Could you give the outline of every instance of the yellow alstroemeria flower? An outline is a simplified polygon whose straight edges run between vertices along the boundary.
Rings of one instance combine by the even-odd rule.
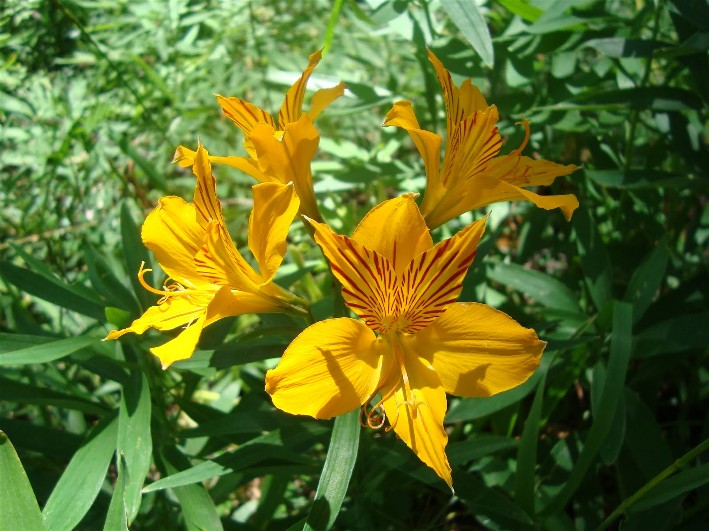
[[[530,129],[527,120],[521,121],[526,131],[525,139],[520,147],[505,155],[498,155],[502,142],[497,126],[499,116],[496,106],[488,106],[479,89],[468,78],[458,88],[452,81],[450,73],[429,49],[428,55],[442,87],[447,115],[447,132],[444,159],[441,168],[440,153],[442,139],[438,134],[421,129],[410,101],[397,101],[386,117],[384,125],[401,127],[408,132],[424,160],[427,182],[421,209],[429,227],[433,229],[465,212],[500,201],[527,200],[544,209],[560,208],[568,220],[579,204],[574,194],[542,196],[523,188],[529,186],[549,185],[559,176],[567,175],[578,169],[576,165],[562,165],[544,160],[536,160],[521,154],[529,139]]]
[[[245,172],[261,182],[293,183],[301,203],[301,212],[314,219],[321,219],[315,200],[310,164],[317,150],[320,137],[314,125],[315,120],[330,103],[344,93],[345,84],[341,82],[337,86],[316,91],[311,100],[310,111],[302,111],[306,85],[314,69],[323,56],[320,50],[309,56],[309,63],[302,76],[288,89],[276,121],[270,113],[250,103],[235,97],[216,96],[224,112],[244,133],[244,145],[250,157],[226,156],[210,156],[211,162],[226,164]],[[173,161],[184,167],[191,166],[195,152],[179,145]]]
[[[298,312],[299,304],[297,297],[272,282],[285,253],[288,229],[298,210],[299,202],[292,185],[266,183],[253,186],[254,206],[249,220],[248,235],[249,247],[259,267],[256,272],[238,251],[228,232],[216,192],[216,181],[212,173],[207,150],[199,146],[195,155],[193,170],[197,180],[192,204],[176,196],[161,197],[158,205],[147,217],[142,229],[142,240],[154,253],[168,277],[161,291],[152,287],[144,280],[144,275],[152,270],[142,267],[138,274],[142,285],[148,290],[161,296],[160,300],[127,328],[110,332],[105,339],[115,339],[129,332],[142,334],[149,328],[168,330],[185,327],[175,338],[151,350],[160,360],[164,369],[178,360],[189,358],[195,349],[203,328],[224,317],[249,313]]]
[[[446,393],[466,397],[487,397],[524,383],[538,366],[545,345],[531,329],[524,328],[504,313],[482,304],[456,302],[466,273],[475,256],[478,243],[484,231],[485,219],[472,223],[451,238],[434,245],[422,215],[410,194],[381,203],[366,215],[350,238],[335,234],[326,224],[313,222],[316,240],[330,262],[333,273],[341,283],[345,302],[362,320],[347,318],[328,319],[307,327],[287,348],[277,367],[266,374],[266,387],[276,407],[287,412],[327,419],[362,406],[369,427],[381,427],[386,418],[399,437],[452,488],[451,470],[445,452],[447,437],[443,422],[447,406]],[[378,393],[383,397],[367,413],[366,408]]]

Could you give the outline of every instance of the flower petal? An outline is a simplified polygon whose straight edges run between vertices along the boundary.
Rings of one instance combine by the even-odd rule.
[[[249,247],[259,266],[264,283],[271,281],[281,263],[286,251],[286,238],[291,224],[298,211],[300,203],[292,183],[287,185],[276,183],[264,183],[253,186],[254,202],[253,209],[249,220],[248,239]]]
[[[443,96],[446,107],[447,121],[447,135],[449,139],[453,131],[457,124],[473,113],[479,111],[484,111],[488,109],[487,103],[479,90],[468,80],[462,84],[460,91],[454,84],[449,72],[429,48],[428,53],[429,60],[433,65],[443,91]]]
[[[382,343],[362,322],[346,318],[338,318],[318,322],[304,330],[287,348],[277,367],[266,374],[266,391],[271,395],[275,406],[287,413],[309,415],[322,420],[348,412],[365,403],[376,390],[379,382],[383,357]]]
[[[309,221],[315,229],[315,240],[321,247],[330,264],[333,274],[342,283],[342,294],[349,307],[364,320],[367,325],[375,331],[387,332],[389,325],[384,323],[385,319],[398,311],[398,282],[396,273],[387,259],[363,246],[354,240],[337,234],[325,224]]]
[[[311,121],[314,122],[324,109],[333,101],[344,94],[346,86],[344,82],[340,82],[339,84],[333,87],[321,89],[315,92],[310,101],[310,109],[306,114]]]
[[[353,234],[352,239],[387,259],[399,275],[414,257],[432,247],[433,243],[427,227],[412,194],[406,194],[400,197],[388,200],[381,203],[368,212],[358,225]],[[386,226],[386,230],[381,229]]]
[[[420,460],[430,467],[452,488],[451,470],[445,452],[448,436],[443,426],[443,422],[447,407],[446,396],[439,379],[429,362],[422,358],[414,356],[406,356],[405,365],[408,378],[408,386],[401,378],[393,381],[381,391],[384,397],[388,396],[383,403],[387,418],[394,431],[414,452]]]
[[[193,167],[193,172],[197,180],[195,188],[193,200],[197,214],[197,221],[205,230],[212,220],[224,225],[221,204],[217,196],[216,187],[216,180],[211,170],[211,164],[209,158],[209,153],[200,143],[195,155]]]
[[[280,141],[274,137],[274,131],[270,126],[263,124],[256,126],[252,132],[250,137],[257,155],[259,166],[263,173],[283,184],[294,182],[296,193],[300,200],[300,211],[313,219],[320,219],[314,194],[310,164],[317,150],[320,138],[317,130],[307,116],[303,116],[295,122],[287,125]]]
[[[411,333],[416,332],[427,326],[445,312],[457,299],[462,289],[462,284],[469,267],[477,254],[477,246],[484,232],[487,217],[469,225],[450,238],[441,242],[412,260],[401,277],[401,305],[400,330]],[[402,322],[402,318],[407,320]]]
[[[163,369],[167,369],[171,364],[177,361],[187,359],[193,354],[204,326],[206,315],[202,314],[195,322],[188,324],[187,328],[171,340],[164,344],[150,349],[151,353],[158,357],[161,363]]]
[[[268,182],[271,180],[259,169],[257,161],[248,157],[230,156],[215,156],[209,155],[208,160],[212,163],[224,164],[239,170],[247,174],[261,182]],[[174,155],[173,162],[182,167],[192,167],[197,153],[183,146],[179,146]]]
[[[197,273],[217,285],[225,285],[237,290],[255,293],[259,291],[258,285],[262,284],[262,280],[241,255],[235,246],[224,226],[214,220],[208,227],[205,242],[194,258]]]
[[[199,278],[193,260],[200,248],[206,235],[205,230],[197,223],[195,206],[178,197],[168,196],[160,199],[157,206],[147,217],[142,227],[141,236],[145,245],[154,252],[161,266],[170,277],[183,284],[188,284],[193,287],[208,283]]]
[[[442,140],[440,136],[432,132],[421,129],[409,101],[397,101],[385,118],[383,126],[397,126],[407,131],[418,150],[424,161],[427,180],[426,189],[426,197],[430,197],[429,201],[434,200],[446,191],[440,181],[440,151]]]
[[[199,319],[202,314],[206,313],[206,309],[216,294],[216,290],[206,290],[202,291],[192,290],[186,290],[182,296],[177,292],[163,302],[149,308],[126,329],[111,331],[105,339],[116,339],[130,332],[141,334],[150,328],[161,330],[171,330],[195,320]]]
[[[204,325],[205,327],[225,317],[248,314],[270,313],[283,311],[283,306],[277,304],[271,300],[258,294],[254,294],[240,291],[231,290],[229,286],[223,286],[216,294],[207,309],[207,317]]]
[[[448,311],[427,327],[408,339],[411,349],[427,357],[431,361],[447,393],[465,397],[486,397],[515,387],[527,380],[538,366],[546,343],[539,340],[535,332],[520,325],[506,314],[483,304],[473,303],[457,303],[449,307]]]
[[[279,113],[279,129],[284,130],[287,124],[297,121],[301,116],[304,97],[307,83],[314,69],[320,61],[322,57],[322,50],[318,50],[309,56],[309,63],[299,79],[290,87],[286,94]]]
[[[273,118],[269,113],[250,103],[235,97],[227,97],[217,94],[216,97],[219,104],[228,118],[230,118],[244,133],[247,137],[255,125],[259,123],[265,123],[275,128],[275,122]]]

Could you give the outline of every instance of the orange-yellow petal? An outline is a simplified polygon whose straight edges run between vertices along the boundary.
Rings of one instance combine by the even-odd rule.
[[[405,338],[408,348],[430,360],[447,392],[454,395],[466,397],[486,397],[513,388],[525,382],[538,367],[546,343],[539,340],[535,332],[520,325],[506,314],[483,304],[473,303],[457,303],[430,325],[412,336]]]
[[[264,183],[253,186],[254,202],[253,209],[249,220],[248,239],[249,247],[259,266],[264,283],[271,281],[281,263],[286,251],[286,239],[290,225],[298,211],[300,203],[292,183],[286,185],[278,183]]]
[[[189,358],[193,354],[204,326],[206,316],[203,313],[197,320],[189,324],[186,329],[179,333],[176,337],[164,344],[150,349],[151,353],[158,357],[161,363],[163,369],[167,369],[172,363]]]
[[[229,286],[222,286],[208,306],[205,327],[225,317],[247,314],[252,314],[282,312],[284,308],[271,300],[258,294],[244,292],[231,290]]]
[[[428,50],[428,56],[429,60],[433,65],[442,88],[444,101],[446,106],[447,122],[447,135],[449,139],[456,125],[471,114],[478,111],[484,111],[488,109],[487,103],[477,87],[473,86],[470,81],[464,82],[460,90],[454,84],[449,72],[431,50]]]
[[[217,94],[216,97],[219,104],[222,108],[227,117],[231,119],[243,132],[247,137],[256,124],[261,123],[265,123],[270,125],[275,128],[275,122],[273,118],[269,113],[250,103],[235,97],[227,97]]]
[[[484,232],[487,218],[483,218],[469,225],[450,238],[441,242],[415,258],[409,263],[401,277],[400,329],[411,333],[416,332],[427,326],[445,312],[457,299],[462,289],[462,284],[469,267],[476,256],[478,244]]]
[[[298,80],[290,87],[285,96],[279,112],[279,129],[284,130],[287,124],[297,121],[302,116],[302,109],[307,83],[314,69],[320,61],[322,57],[322,50],[318,50],[309,56],[309,63]]]
[[[247,174],[261,182],[267,182],[271,180],[259,169],[257,161],[248,157],[230,156],[217,156],[209,155],[208,160],[212,163],[223,164],[239,170]],[[178,146],[172,161],[182,167],[193,167],[197,151],[193,151],[183,146]]]
[[[203,314],[216,293],[216,289],[200,291],[194,290],[185,291],[183,295],[172,295],[163,302],[149,308],[126,329],[111,331],[105,339],[116,339],[130,332],[142,334],[149,328],[160,330],[171,330],[196,320]]]
[[[266,377],[266,390],[272,397],[274,405],[285,412],[312,416],[316,418],[325,419],[348,412],[365,403],[375,391],[379,382],[383,357],[382,343],[362,322],[346,318],[338,318],[318,322],[304,330],[288,347],[276,368],[268,371]]]
[[[310,110],[306,114],[310,120],[314,122],[324,109],[333,101],[344,94],[346,86],[344,82],[340,82],[339,84],[333,87],[321,89],[315,92],[310,101]]]
[[[443,426],[443,422],[447,407],[446,396],[438,376],[427,360],[407,353],[405,364],[408,382],[400,378],[391,380],[382,390],[383,396],[388,397],[383,404],[389,422],[395,432],[414,452],[420,460],[430,467],[452,488],[451,469],[445,452],[448,436]]]
[[[204,240],[206,233],[196,220],[196,211],[193,205],[178,197],[168,196],[160,199],[157,206],[147,217],[142,227],[141,236],[145,245],[154,252],[161,266],[170,277],[183,284],[188,284],[193,287],[206,283],[197,273],[193,260]]]
[[[445,190],[440,181],[440,153],[442,138],[437,134],[421,129],[410,102],[406,101],[397,101],[385,118],[383,126],[394,126],[399,127],[407,131],[423,159],[427,178],[426,195],[430,201],[434,200],[442,194]]]
[[[214,220],[208,227],[205,242],[194,258],[197,272],[212,283],[219,285],[226,285],[239,290],[254,293],[258,291],[258,286],[263,283],[260,277],[244,259],[234,245],[224,226]]]
[[[276,139],[270,126],[263,124],[256,126],[250,135],[258,160],[259,166],[263,173],[284,184],[293,182],[301,204],[300,211],[313,219],[320,219],[314,193],[310,165],[318,147],[320,138],[317,130],[307,116],[302,116],[295,122],[291,123],[286,126],[281,140]]]
[[[414,257],[432,247],[433,243],[427,227],[412,194],[406,194],[400,197],[388,200],[381,203],[368,212],[358,225],[351,238],[360,244],[377,253],[388,260],[398,274],[402,273],[404,269]]]
[[[373,330],[384,332],[388,330],[390,323],[387,318],[395,314],[398,307],[398,282],[396,273],[387,259],[350,238],[336,234],[328,225],[310,220],[311,225],[315,228],[315,241],[319,244],[330,263],[332,272],[342,285],[342,293],[346,303]]]
[[[211,164],[209,160],[209,154],[205,148],[200,144],[195,155],[193,167],[193,172],[196,178],[196,183],[193,201],[197,214],[197,221],[205,230],[212,220],[224,225],[222,213],[221,204],[217,196],[216,187],[216,180],[211,170]]]

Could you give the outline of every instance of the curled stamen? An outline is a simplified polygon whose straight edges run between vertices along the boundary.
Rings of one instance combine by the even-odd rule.
[[[158,305],[163,303],[177,291],[183,291],[184,287],[177,282],[167,285],[167,282],[171,279],[167,278],[163,286],[163,290],[158,290],[147,283],[144,278],[145,274],[154,271],[151,269],[145,267],[145,262],[142,260],[138,274],[138,279],[141,285],[148,291],[158,295],[162,295],[162,298],[158,301]]]
[[[512,151],[521,154],[528,143],[531,134],[530,123],[526,118],[522,116],[520,121],[515,123],[515,125],[523,125],[525,129],[525,136],[520,147]]]
[[[361,427],[368,427],[372,429],[378,429],[382,427],[386,420],[386,414],[380,402],[368,411],[366,404],[362,406],[360,410],[359,420]],[[366,424],[363,418],[364,415],[366,418]]]

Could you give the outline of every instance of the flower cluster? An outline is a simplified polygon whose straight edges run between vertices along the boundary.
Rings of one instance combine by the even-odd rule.
[[[474,259],[488,218],[472,222],[448,239],[435,243],[429,231],[466,212],[500,201],[527,200],[544,209],[560,208],[568,219],[579,204],[573,195],[542,196],[524,187],[546,185],[577,168],[521,155],[529,137],[529,123],[522,120],[526,133],[523,145],[502,156],[497,110],[468,79],[457,87],[440,61],[428,52],[442,88],[447,115],[445,147],[441,163],[442,136],[420,127],[409,101],[395,102],[383,125],[404,128],[423,158],[427,180],[425,194],[419,206],[412,192],[383,202],[364,216],[350,237],[336,233],[322,220],[313,188],[311,164],[320,140],[314,121],[331,102],[344,93],[344,84],[315,92],[308,113],[303,110],[306,83],[322,56],[316,51],[301,77],[287,92],[277,119],[266,111],[235,97],[216,96],[224,112],[243,132],[247,157],[210,155],[200,144],[195,151],[180,145],[174,159],[180,166],[191,167],[197,182],[191,204],[178,197],[164,197],[143,224],[142,240],[155,254],[168,279],[161,290],[153,288],[143,278],[149,270],[142,267],[138,274],[143,286],[161,298],[127,328],[111,332],[106,339],[115,339],[128,332],[140,334],[151,328],[162,330],[182,329],[174,339],[152,349],[164,368],[193,354],[203,328],[224,317],[249,313],[281,312],[307,316],[308,303],[272,282],[286,252],[286,239],[291,223],[299,214],[328,261],[331,272],[340,284],[342,297],[356,318],[342,317],[315,322],[303,330],[286,349],[277,367],[267,372],[265,386],[276,407],[286,412],[327,419],[361,407],[361,422],[375,429],[386,424],[452,488],[452,477],[445,451],[447,436],[443,423],[447,405],[446,393],[464,397],[487,397],[522,384],[537,368],[546,343],[505,314],[484,304],[457,302],[465,276]],[[226,229],[211,164],[225,164],[246,172],[260,182],[253,187],[253,207],[248,226],[248,246],[258,268],[253,268],[238,251]]]

